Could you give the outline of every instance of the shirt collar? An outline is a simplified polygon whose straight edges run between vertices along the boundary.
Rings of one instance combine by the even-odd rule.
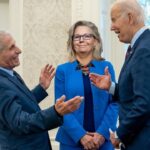
[[[0,67],[0,70],[3,70],[4,71],[8,74],[12,76],[13,76],[13,70],[5,69],[7,68]]]
[[[136,41],[146,29],[147,29],[149,28],[145,26],[143,27],[139,30],[136,32],[131,41],[131,48],[132,48]]]
[[[77,59],[76,61],[77,63],[76,70],[80,70],[83,66],[83,69],[85,67],[95,67],[95,66],[92,61],[90,62],[85,66],[84,67]]]

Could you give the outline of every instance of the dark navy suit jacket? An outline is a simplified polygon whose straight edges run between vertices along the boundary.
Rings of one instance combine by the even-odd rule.
[[[132,53],[127,59],[124,64],[119,77],[118,84],[116,87],[115,94],[115,99],[118,99],[120,103],[120,114],[119,112],[120,122],[119,127],[117,131],[117,134],[122,141],[126,146],[126,150],[149,150],[150,148],[150,31],[148,28],[137,40],[134,45],[132,49]]]
[[[47,95],[46,91],[39,85],[33,90],[31,91],[23,84],[14,77],[1,70],[0,71],[0,150],[49,150],[52,148],[51,147],[48,135],[47,130],[52,129],[62,124],[62,118],[58,116],[53,106],[47,109],[43,110],[42,111],[38,105],[39,102],[44,99]]]

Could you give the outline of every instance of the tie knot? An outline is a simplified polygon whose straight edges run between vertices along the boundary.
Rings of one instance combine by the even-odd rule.
[[[132,49],[130,44],[127,50],[127,52],[131,52]]]
[[[130,44],[129,46],[126,53],[125,59],[129,58],[127,57],[132,53],[132,49]]]

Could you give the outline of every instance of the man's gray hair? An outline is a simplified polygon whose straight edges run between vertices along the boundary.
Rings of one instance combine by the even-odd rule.
[[[132,13],[134,16],[134,20],[136,24],[143,23],[145,23],[145,15],[144,10],[137,0],[116,0],[113,5],[113,6],[115,5],[119,5],[121,8],[122,13]]]
[[[9,32],[2,30],[0,30],[0,50],[1,52],[4,48],[5,49],[6,46],[4,42],[4,37],[7,36],[11,36]]]

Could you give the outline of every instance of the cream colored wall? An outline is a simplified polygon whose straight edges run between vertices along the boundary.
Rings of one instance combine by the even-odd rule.
[[[0,29],[8,30],[9,28],[9,3],[8,2],[10,1],[6,0],[0,0],[0,16],[1,20],[0,25]]]
[[[16,43],[22,50],[23,46],[23,0],[8,0],[9,2],[9,29],[16,41]],[[23,53],[20,57],[20,63],[21,61],[20,67],[17,67],[16,70],[17,71],[22,75],[23,75],[23,62],[22,64],[23,60]]]
[[[71,11],[72,15],[71,22],[72,24],[77,21],[80,20],[89,20],[93,22],[99,27],[100,25],[100,12],[99,14],[100,8],[100,2],[101,4],[100,0],[72,0],[72,9]]]
[[[42,67],[47,63],[53,64],[55,67],[59,64],[65,62],[67,59],[66,43],[67,37],[67,32],[69,28],[75,21],[80,20],[89,20],[93,22],[98,26],[100,31],[102,35],[104,46],[104,56],[113,63],[116,72],[118,76],[124,57],[124,51],[122,51],[123,46],[119,42],[115,35],[109,31],[110,25],[109,11],[109,7],[113,0],[9,0],[9,13],[8,17],[9,23],[9,28],[12,32],[15,38],[17,43],[22,49],[21,62],[21,66],[16,69],[23,77],[31,89],[38,81],[38,79],[41,67]],[[41,108],[43,109],[48,107],[54,103],[54,99],[53,82],[48,90],[49,96],[45,101],[40,104]],[[52,143],[54,150],[58,150],[58,143],[54,142],[56,130],[51,130],[50,135]]]

